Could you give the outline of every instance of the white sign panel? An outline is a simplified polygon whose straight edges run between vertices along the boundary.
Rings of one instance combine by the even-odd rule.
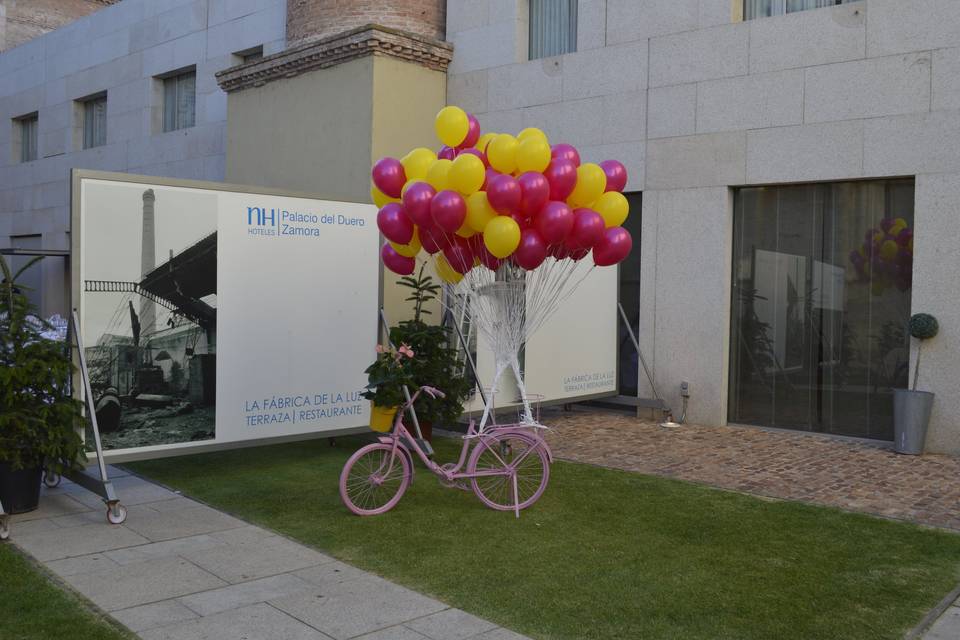
[[[81,178],[74,244],[74,269],[79,269],[79,290],[74,302],[80,309],[83,338],[105,449],[177,447],[299,435],[358,427],[368,423],[368,403],[360,397],[376,339],[379,296],[378,233],[374,206],[216,189],[173,186],[138,177],[136,181]]]

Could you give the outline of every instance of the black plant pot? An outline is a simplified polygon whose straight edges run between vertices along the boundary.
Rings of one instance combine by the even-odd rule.
[[[35,510],[38,506],[42,479],[42,468],[21,469],[14,471],[8,463],[0,462],[0,500],[6,513],[23,513]]]

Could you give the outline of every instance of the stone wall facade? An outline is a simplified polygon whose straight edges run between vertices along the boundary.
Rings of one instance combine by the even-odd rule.
[[[0,0],[0,52],[18,46],[32,39],[49,32],[114,3],[119,0]]]
[[[287,0],[287,41],[292,45],[330,36],[370,24],[376,24],[440,40],[445,39],[446,13],[446,0]]]

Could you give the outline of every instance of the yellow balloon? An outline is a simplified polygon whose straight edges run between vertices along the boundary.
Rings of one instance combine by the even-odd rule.
[[[528,127],[519,132],[517,136],[517,139],[522,142],[527,139],[537,137],[542,138],[543,141],[549,143],[547,136],[541,129],[533,127]]]
[[[451,147],[455,147],[461,144],[467,136],[469,129],[469,121],[466,112],[461,108],[454,106],[446,106],[438,112],[435,121],[435,130],[438,137],[443,144]]]
[[[545,170],[551,161],[551,149],[545,137],[539,137],[535,135],[530,135],[519,143],[517,150],[516,157],[517,170],[521,173],[529,171],[541,172]]]
[[[490,253],[497,258],[503,259],[511,255],[519,245],[521,237],[521,231],[517,222],[508,216],[499,215],[486,225],[483,235],[484,244]]]
[[[437,191],[449,189],[450,179],[450,173],[453,162],[446,159],[438,159],[431,165],[426,174],[425,181],[431,185]]]
[[[375,185],[371,185],[370,194],[373,202],[379,209],[391,202],[400,202],[400,199],[391,198],[380,191]]]
[[[442,253],[438,253],[434,255],[435,261],[435,269],[440,278],[446,282],[453,284],[459,283],[463,276],[450,265]]]
[[[479,137],[477,142],[475,148],[481,151],[485,151],[486,147],[490,141],[494,138],[499,134],[493,132],[489,132],[483,134]]]
[[[493,168],[502,173],[513,173],[517,165],[517,151],[519,144],[516,138],[509,134],[499,134],[489,142],[486,153],[490,164]]]
[[[422,147],[413,150],[401,159],[401,164],[403,165],[406,177],[408,181],[415,180],[423,180],[430,167],[436,160],[436,155],[432,150]]]
[[[584,207],[598,199],[606,187],[606,176],[602,168],[593,162],[580,165],[577,169],[577,180],[575,188],[568,198],[568,202],[575,207]]]
[[[469,238],[477,233],[467,222],[463,222],[465,223],[456,231],[456,235],[465,238]]]
[[[483,232],[487,224],[498,215],[489,203],[486,192],[482,191],[477,191],[466,198],[467,210],[466,223],[477,232]]]
[[[899,248],[898,244],[892,240],[885,240],[880,247],[880,254],[881,258],[888,261],[893,260],[897,256]]]
[[[450,188],[454,189],[464,195],[469,195],[477,191],[482,186],[485,176],[485,167],[481,159],[471,154],[461,154],[453,160],[449,173],[449,182]]]
[[[622,193],[612,191],[603,193],[590,207],[590,208],[598,212],[603,218],[607,228],[621,226],[626,219],[629,213],[629,204],[626,198]]]
[[[408,244],[403,245],[390,241],[390,245],[401,255],[407,257],[415,257],[419,252],[422,246],[419,237],[419,231],[415,227],[413,236],[411,240]]]

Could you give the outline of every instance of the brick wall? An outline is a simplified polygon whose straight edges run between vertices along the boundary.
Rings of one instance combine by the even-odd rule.
[[[88,14],[114,3],[119,0],[0,0],[0,51],[15,47],[43,34],[58,28]]]
[[[287,0],[287,42],[291,45],[340,33],[356,27],[371,23],[377,24],[443,40],[445,36],[446,0]]]

